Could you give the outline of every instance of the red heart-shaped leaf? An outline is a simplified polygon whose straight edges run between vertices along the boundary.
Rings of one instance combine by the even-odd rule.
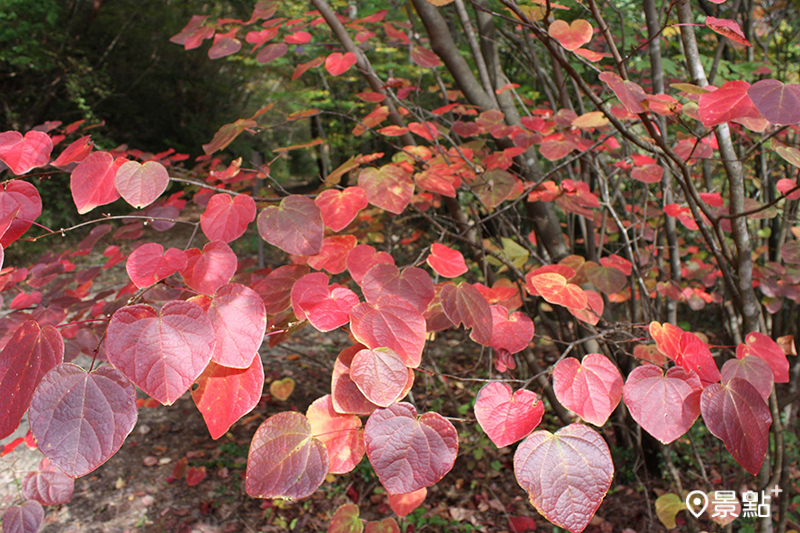
[[[291,293],[292,306],[296,317],[301,320],[306,319],[320,331],[331,331],[347,323],[350,319],[350,313],[353,307],[359,303],[359,298],[354,292],[337,284],[328,285],[328,275],[319,272],[305,275],[294,283]]]
[[[337,413],[334,409],[331,396],[327,395],[314,401],[307,411],[306,416],[311,427],[312,434],[325,444],[329,459],[329,474],[342,474],[352,471],[363,457],[365,450],[361,421],[358,416]]]
[[[635,83],[628,80],[624,80],[612,71],[606,71],[599,74],[599,79],[608,85],[622,103],[629,113],[637,114],[647,112],[646,104],[647,100],[647,96],[642,87]]]
[[[375,303],[362,303],[352,308],[350,312],[350,317],[352,333],[357,340],[372,349],[382,347],[387,347],[398,353],[408,367],[415,368],[419,366],[425,341],[426,324],[422,314],[411,304],[403,298],[393,295],[386,295],[379,297]]]
[[[535,393],[526,389],[520,389],[513,393],[510,386],[501,382],[493,382],[486,385],[479,391],[475,404],[475,413],[477,421],[495,445],[499,448],[510,445],[527,436],[540,422],[544,413],[544,405]]]
[[[120,195],[115,186],[115,178],[117,171],[127,160],[121,157],[115,159],[109,152],[94,152],[89,155],[72,171],[70,179],[70,187],[73,199],[79,214],[84,214],[99,206],[111,203],[118,199]]]
[[[376,252],[375,248],[366,244],[359,244],[348,254],[347,261],[347,268],[354,281],[359,285],[361,285],[364,277],[373,266],[384,263],[394,265],[394,260],[392,256],[385,252]]]
[[[379,264],[370,269],[361,280],[362,291],[367,301],[374,304],[381,296],[390,295],[401,297],[411,304],[421,313],[425,311],[429,303],[433,300],[435,293],[434,286],[429,274],[420,268],[414,267],[406,267],[402,272],[393,264]]]
[[[574,51],[592,40],[593,30],[592,26],[588,21],[581,19],[576,19],[570,24],[562,20],[557,20],[550,24],[548,31],[549,35],[558,41],[567,50]]]
[[[700,414],[700,397],[703,387],[697,375],[678,367],[669,368],[665,376],[661,369],[654,365],[644,365],[633,370],[628,377],[623,390],[624,401],[634,419],[642,428],[664,444],[669,444],[683,435],[690,429]]]
[[[17,429],[24,414],[29,408],[34,391],[44,375],[63,361],[64,343],[61,335],[53,326],[48,325],[43,328],[35,321],[27,320],[18,327],[0,354],[0,397],[4,398],[0,408],[0,439],[7,437]]]
[[[140,288],[149,286],[187,267],[187,257],[185,252],[175,248],[171,248],[165,251],[162,245],[157,243],[147,243],[140,246],[129,255],[126,265],[126,269],[130,278],[136,286]]]
[[[221,241],[227,243],[237,239],[243,235],[249,224],[256,218],[256,206],[254,200],[249,195],[237,195],[233,197],[227,194],[221,193],[213,196],[209,199],[205,212],[201,215],[200,220],[202,231],[210,241]]]
[[[789,383],[789,363],[785,353],[777,343],[768,336],[759,332],[751,332],[745,338],[746,344],[738,346],[736,354],[737,358],[741,359],[749,355],[753,355],[762,359],[768,364],[772,371],[776,383]]]
[[[581,362],[574,358],[565,358],[558,362],[553,371],[553,388],[557,398],[565,407],[576,413],[584,420],[598,426],[603,426],[618,404],[623,394],[623,380],[617,367],[602,354],[587,354]]]
[[[262,362],[260,357],[256,355],[248,368],[242,369],[225,367],[211,361],[203,372],[196,380],[198,387],[192,391],[192,397],[208,428],[212,439],[217,439],[225,434],[232,425],[243,416],[253,410],[261,398],[264,382],[264,375]]]
[[[756,389],[744,379],[734,378],[723,386],[717,383],[709,385],[701,394],[700,405],[703,419],[711,433],[722,440],[734,459],[753,475],[757,475],[765,458],[769,443],[769,429],[772,419],[768,405]]]
[[[313,436],[311,426],[304,415],[294,412],[283,412],[270,417],[259,426],[252,440],[248,456],[246,475],[246,491],[251,496],[259,498],[284,498],[299,499],[311,495],[321,486],[329,469],[328,452],[323,442]]]
[[[337,357],[333,370],[331,386],[332,406],[336,412],[344,414],[369,415],[378,407],[368,400],[353,381],[350,375],[350,366],[356,353],[366,348],[362,344],[357,344],[344,349]]]
[[[277,314],[287,309],[291,304],[291,291],[295,282],[310,272],[307,266],[301,265],[285,265],[274,270],[265,278],[257,283],[253,287],[263,300],[268,314]]]
[[[40,463],[38,471],[29,472],[24,475],[21,483],[23,495],[29,500],[34,500],[43,505],[58,505],[70,502],[74,492],[74,479],[66,475],[59,469],[53,466],[47,458],[43,458]]]
[[[468,270],[463,257],[461,253],[446,246],[438,243],[431,244],[431,252],[426,261],[437,274],[449,278],[453,278],[464,274]]]
[[[334,52],[325,59],[325,69],[333,76],[338,76],[344,73],[357,63],[357,57],[355,53],[351,52],[343,54],[339,52]]]
[[[230,283],[217,289],[206,311],[214,329],[215,341],[212,360],[220,365],[235,368],[249,368],[264,338],[267,322],[266,310],[261,297],[249,287],[240,284]]]
[[[346,228],[355,218],[359,211],[367,207],[368,203],[366,192],[360,187],[352,186],[342,190],[330,189],[321,192],[314,200],[320,210],[323,222],[328,227],[336,233]]]
[[[133,207],[140,208],[150,205],[165,191],[169,183],[169,175],[165,167],[159,161],[149,161],[142,164],[135,161],[127,161],[119,167],[114,178],[115,187],[122,197]]]
[[[535,331],[533,321],[526,315],[520,312],[517,312],[510,315],[505,307],[495,304],[490,307],[492,314],[492,327],[491,346],[497,350],[502,350],[512,354],[517,353],[526,348],[532,339]]]
[[[52,165],[63,170],[67,170],[70,163],[76,163],[80,162],[92,153],[93,143],[90,136],[86,135],[74,141],[59,155],[57,159],[52,162]]]
[[[13,505],[8,507],[2,515],[2,524],[4,533],[37,533],[39,530],[44,519],[44,511],[41,504],[36,501],[28,501],[20,505]]]
[[[358,181],[358,186],[364,190],[370,203],[391,213],[398,215],[402,213],[410,202],[414,192],[414,183],[410,173],[396,165],[386,165],[378,169],[370,167],[362,170],[359,174]]]
[[[747,118],[760,118],[761,114],[755,106],[749,95],[750,84],[745,81],[729,81],[714,91],[700,94],[698,114],[705,127],[709,127],[736,119]]]
[[[48,164],[53,147],[53,142],[47,134],[40,131],[32,130],[23,135],[16,131],[7,131],[0,134],[0,159],[10,168],[12,173],[16,175],[22,175],[34,168],[44,166]]]
[[[549,521],[574,533],[579,533],[584,530],[597,510],[610,487],[614,472],[613,462],[608,447],[603,439],[596,431],[582,424],[571,424],[553,434],[547,431],[538,431],[529,436],[517,449],[514,456],[514,466],[517,482],[528,492],[532,505]]]
[[[0,229],[4,230],[0,239],[0,246],[5,248],[28,230],[33,222],[42,213],[42,204],[40,196],[36,188],[28,182],[17,180],[13,180],[4,183],[3,188],[0,192]]]
[[[296,194],[285,198],[281,201],[279,206],[270,206],[261,211],[257,221],[259,233],[264,240],[286,252],[295,255],[306,256],[318,254],[321,249],[324,233],[324,226],[319,207],[310,199]]]
[[[195,303],[184,301],[169,301],[158,312],[148,305],[140,304],[120,308],[112,317],[106,333],[106,349],[108,360],[137,386],[153,398],[166,405],[171,404],[181,396],[203,372],[212,357],[215,339],[213,326],[203,309]]]
[[[685,332],[676,326],[666,323],[662,325],[657,322],[651,322],[649,329],[651,335],[656,342],[660,351],[669,357],[686,370],[697,374],[704,386],[718,382],[721,376],[708,347],[699,337],[690,332]]]
[[[137,420],[136,393],[135,387],[118,370],[106,366],[89,373],[74,364],[60,364],[47,373],[33,395],[29,417],[30,426],[39,448],[52,463],[70,477],[80,477],[94,470],[116,453],[132,430]]]
[[[430,68],[442,65],[440,58],[433,52],[419,45],[414,45],[411,54],[412,61],[420,66],[427,68]]]
[[[409,372],[414,373],[405,364],[402,358],[395,352],[388,348],[362,349],[354,357],[350,365],[350,377],[367,399],[371,402],[381,407],[387,407],[397,401],[406,390],[406,385],[409,379]]]
[[[409,403],[397,403],[385,409],[376,410],[369,418],[365,427],[364,436],[368,457],[381,483],[390,494],[402,494],[412,492],[433,485],[445,476],[452,468],[458,452],[458,435],[452,424],[440,415],[432,412],[426,413],[418,417],[416,409]]]
[[[198,249],[194,248],[186,251],[187,261],[186,265],[180,272],[187,286],[205,295],[211,295],[232,279],[238,267],[238,260],[234,252],[224,241],[213,241],[204,246],[202,252]]]

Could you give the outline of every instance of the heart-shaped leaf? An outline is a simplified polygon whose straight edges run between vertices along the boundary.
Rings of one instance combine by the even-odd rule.
[[[732,20],[715,18],[716,17],[707,16],[705,22],[706,26],[716,33],[728,38],[737,43],[747,46],[753,46],[746,38],[739,25],[736,21]]]
[[[402,494],[412,492],[433,485],[445,476],[452,468],[458,452],[458,438],[456,430],[450,422],[437,413],[429,412],[418,417],[416,409],[409,403],[397,403],[385,409],[376,410],[370,417],[365,426],[364,437],[369,460],[385,489],[391,494]]]
[[[768,405],[756,389],[744,379],[734,378],[724,385],[711,384],[702,393],[700,403],[703,419],[711,433],[722,440],[735,460],[754,476],[758,474],[765,458],[769,443],[769,429],[772,419]]]
[[[44,166],[49,163],[53,145],[51,138],[44,132],[32,130],[23,135],[16,131],[7,131],[0,134],[0,160],[10,167],[12,173],[16,175],[22,175],[34,168]]]
[[[165,167],[159,161],[149,161],[142,164],[135,161],[129,161],[119,166],[114,179],[115,187],[122,197],[133,207],[140,208],[150,205],[163,194],[169,184],[169,175]]]
[[[258,232],[265,241],[288,253],[303,256],[314,255],[320,253],[324,234],[324,226],[319,207],[310,199],[296,194],[285,198],[281,201],[279,206],[270,206],[261,211],[258,217]]]
[[[84,214],[101,205],[108,204],[118,199],[120,195],[115,186],[115,178],[117,171],[127,160],[123,158],[114,158],[109,152],[94,152],[86,157],[71,173],[70,182],[71,193],[79,214]]]
[[[298,499],[306,497],[314,493],[324,480],[329,468],[328,453],[324,443],[313,436],[311,426],[304,415],[294,412],[283,412],[270,417],[259,426],[252,440],[248,456],[246,475],[246,491],[251,496],[259,498],[283,498]]]
[[[262,362],[260,357],[256,354],[248,368],[242,369],[228,367],[219,365],[211,361],[196,381],[198,385],[192,392],[192,397],[198,409],[201,413],[211,436],[215,440],[224,435],[233,424],[243,416],[253,410],[261,398],[264,382],[264,375]]]
[[[400,297],[392,295],[387,295],[379,297],[374,304],[363,302],[350,310],[350,317],[352,333],[357,340],[372,349],[383,347],[389,348],[398,353],[408,367],[415,368],[419,366],[425,342],[426,323],[422,315],[412,304]]]
[[[517,449],[514,456],[514,466],[517,482],[528,492],[532,505],[549,521],[574,533],[579,533],[584,530],[597,510],[610,487],[614,472],[613,462],[606,443],[596,431],[582,424],[571,424],[553,434],[547,431],[535,431]]]
[[[213,241],[205,245],[202,251],[195,248],[186,251],[187,264],[180,272],[187,286],[205,295],[213,295],[221,287],[229,282],[236,272],[238,265],[238,260],[234,252],[224,241]]]
[[[364,529],[364,523],[359,517],[359,509],[356,504],[350,503],[339,506],[334,513],[328,528],[327,533],[362,533]]]
[[[476,342],[485,346],[491,346],[493,330],[492,312],[488,303],[485,298],[475,287],[468,283],[463,282],[458,285],[450,283],[443,286],[440,295],[440,299],[444,312],[449,320],[455,325],[463,324],[465,328],[473,329],[469,337]]]
[[[415,45],[412,50],[411,55],[412,61],[418,65],[426,68],[430,68],[442,65],[440,58],[433,52],[419,45]]]
[[[387,407],[398,400],[406,391],[405,387],[409,379],[409,372],[414,373],[405,364],[402,358],[395,352],[388,348],[377,348],[372,350],[366,349],[359,351],[354,357],[350,365],[350,377],[369,401],[381,407]]]
[[[749,95],[750,84],[745,81],[729,81],[715,91],[702,94],[699,100],[699,116],[705,127],[709,127],[736,119],[745,118],[760,118],[761,114],[755,106]]]
[[[361,280],[361,286],[366,300],[371,303],[375,303],[381,296],[390,295],[401,297],[411,304],[421,313],[425,311],[429,303],[433,300],[435,292],[433,282],[428,273],[418,267],[406,267],[402,272],[393,264],[378,264],[371,268]]]
[[[241,284],[229,283],[219,288],[214,295],[207,310],[207,314],[213,327],[216,340],[213,353],[212,360],[222,366],[244,369],[250,367],[254,357],[262,343],[266,329],[267,319],[265,307],[261,298],[255,291]]]
[[[375,248],[366,244],[359,244],[348,254],[347,263],[347,267],[350,274],[353,279],[357,284],[361,285],[364,277],[372,267],[382,263],[394,265],[394,260],[392,256],[385,252],[376,252]]]
[[[355,218],[360,211],[368,206],[368,202],[367,195],[361,187],[351,186],[342,190],[332,189],[327,189],[321,192],[314,200],[320,210],[323,222],[329,228],[335,232],[338,232],[346,228]]]
[[[2,525],[4,533],[37,533],[39,530],[44,519],[44,511],[41,504],[36,501],[28,501],[20,505],[13,505],[7,508],[2,516]]]
[[[779,345],[767,335],[759,332],[752,332],[747,334],[745,339],[746,343],[738,346],[736,354],[737,358],[741,359],[749,355],[753,355],[762,359],[768,364],[772,371],[776,383],[789,383],[789,363],[785,353]]]
[[[510,354],[518,353],[528,346],[533,337],[535,330],[533,322],[528,316],[520,312],[516,312],[509,315],[507,309],[501,305],[494,305],[490,306],[492,314],[492,327],[491,346],[497,350],[507,351]]]
[[[436,273],[444,277],[453,278],[461,275],[467,272],[467,266],[461,253],[446,246],[438,243],[431,244],[431,252],[426,261]]]
[[[655,183],[660,183],[662,179],[664,171],[662,166],[657,164],[648,164],[633,169],[631,173],[631,177],[636,180],[641,182],[650,184]]]
[[[708,347],[701,339],[692,333],[684,331],[676,326],[666,323],[662,325],[657,322],[651,322],[649,329],[651,335],[656,342],[660,351],[688,371],[696,373],[704,386],[718,382],[721,376]]]
[[[305,275],[294,283],[291,293],[292,306],[296,317],[301,320],[306,319],[320,331],[331,331],[347,323],[350,319],[350,312],[359,302],[358,296],[352,291],[337,284],[328,285],[328,275],[318,272]]]
[[[357,63],[357,57],[355,53],[349,52],[343,54],[339,52],[334,52],[325,59],[325,69],[333,76],[338,76],[348,71],[351,67]]]
[[[553,371],[553,388],[557,398],[565,407],[576,413],[584,420],[598,426],[603,426],[618,404],[623,394],[623,380],[617,367],[602,354],[587,354],[581,362],[571,357],[563,359],[557,363]]]
[[[627,278],[620,270],[612,266],[608,267],[602,266],[593,266],[595,267],[586,268],[585,272],[589,281],[602,292],[609,295],[622,291],[625,287],[627,283]]]
[[[106,348],[108,360],[136,385],[149,395],[163,404],[170,405],[189,389],[192,384],[206,368],[212,356],[215,339],[214,329],[207,315],[199,305],[185,301],[169,301],[158,312],[149,305],[141,304],[120,308],[112,317],[106,333]]]
[[[370,415],[378,406],[368,400],[353,381],[350,375],[350,366],[356,353],[366,348],[362,344],[356,344],[345,349],[338,355],[333,369],[331,387],[332,405],[336,412],[344,414]]]
[[[664,444],[668,444],[682,436],[690,429],[700,414],[700,396],[703,386],[696,374],[687,371],[679,367],[670,368],[665,375],[661,369],[653,364],[635,368],[629,375],[623,390],[624,401],[634,419],[642,428]]]
[[[557,272],[545,272],[539,273],[535,272],[529,272],[526,276],[526,287],[531,294],[540,296],[550,303],[563,306],[572,309],[580,310],[586,308],[588,304],[588,298],[585,292],[579,286],[567,282],[567,278]]]
[[[723,384],[734,378],[738,378],[743,379],[753,385],[767,403],[773,388],[774,379],[772,371],[767,363],[762,359],[751,354],[740,359],[729,359],[723,366],[721,372],[721,380]]]
[[[136,393],[135,387],[118,370],[106,366],[89,373],[74,364],[60,364],[47,373],[33,395],[29,417],[30,427],[40,449],[52,463],[70,477],[80,477],[94,470],[116,453],[132,430],[137,420]]]
[[[372,167],[364,169],[359,173],[358,186],[364,190],[370,203],[391,213],[398,215],[402,213],[410,202],[414,192],[414,183],[410,173],[396,165],[387,165],[377,169]]]
[[[129,255],[126,265],[126,269],[130,278],[137,287],[141,288],[149,286],[187,267],[187,256],[184,251],[174,248],[170,248],[165,251],[162,245],[157,243],[147,243],[140,246]]]
[[[61,335],[53,326],[48,325],[43,328],[34,320],[27,320],[18,327],[0,354],[0,397],[4,398],[0,408],[0,439],[10,436],[18,427],[22,418],[29,407],[35,390],[44,375],[63,361],[64,343]]]
[[[427,495],[427,488],[424,487],[420,489],[409,493],[401,494],[388,494],[388,501],[393,511],[401,518],[406,516],[419,507],[424,501]]]
[[[17,180],[13,180],[4,183],[3,188],[0,192],[0,228],[5,230],[0,238],[0,246],[5,248],[28,230],[33,222],[42,213],[42,204],[40,196],[36,188],[28,182]]]
[[[763,116],[771,123],[777,125],[790,125],[800,123],[800,84],[785,84],[778,80],[766,79],[757,82],[748,89],[748,94],[754,105]]]
[[[66,475],[59,469],[53,466],[47,458],[43,458],[37,471],[29,472],[24,475],[21,483],[23,495],[29,500],[34,500],[43,505],[58,505],[68,503],[72,498],[74,490],[74,479]]]
[[[557,20],[550,24],[548,31],[549,35],[558,41],[567,50],[574,51],[592,40],[593,30],[591,23],[583,19],[576,19],[570,24],[562,20]]]
[[[399,526],[394,518],[390,517],[377,521],[371,521],[367,522],[364,532],[367,533],[401,533]]]
[[[237,195],[233,197],[227,194],[221,193],[213,196],[209,199],[205,212],[201,215],[200,220],[202,231],[210,241],[221,241],[227,243],[237,239],[243,235],[249,224],[256,218],[256,206],[254,200],[248,195]]]
[[[291,377],[286,377],[279,380],[273,381],[270,385],[270,393],[273,397],[275,399],[279,401],[286,401],[290,397],[294,390],[295,386],[295,382]]]
[[[634,114],[645,113],[647,110],[646,104],[647,100],[647,95],[644,91],[641,86],[628,80],[624,80],[612,71],[606,71],[599,74],[599,79],[607,84],[621,102],[628,112]]]
[[[499,448],[510,445],[527,436],[539,424],[544,413],[544,405],[535,393],[526,389],[520,389],[513,393],[510,386],[501,382],[493,382],[486,385],[479,391],[475,404],[475,413],[477,421],[495,445]]]
[[[52,165],[63,170],[67,170],[69,163],[79,163],[91,153],[94,145],[90,135],[86,135],[74,141],[65,149],[61,153],[56,160],[52,161]]]
[[[314,401],[307,411],[306,416],[311,427],[312,434],[325,444],[329,459],[329,474],[342,474],[352,471],[363,457],[365,450],[361,421],[358,416],[337,413],[334,409],[331,396],[327,395]]]

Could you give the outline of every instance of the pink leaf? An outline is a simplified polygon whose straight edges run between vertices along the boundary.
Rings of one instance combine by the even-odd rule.
[[[331,331],[349,322],[351,309],[359,303],[358,296],[352,291],[337,284],[328,285],[328,275],[319,272],[305,275],[293,284],[291,294],[292,306],[296,317],[301,320],[306,319],[320,331]]]
[[[548,31],[549,35],[558,41],[567,50],[574,51],[592,40],[593,30],[592,26],[588,21],[581,19],[575,19],[571,24],[561,20],[557,20],[550,24]]]
[[[39,466],[39,470],[26,473],[22,479],[22,492],[26,499],[38,501],[41,505],[58,505],[68,503],[72,498],[74,490],[74,480],[52,465],[47,458],[43,458]]]
[[[195,467],[193,466],[188,469],[186,476],[187,485],[190,487],[197,485],[205,479],[206,475],[206,466]]]
[[[614,472],[613,462],[606,443],[595,430],[580,424],[571,424],[553,434],[547,431],[535,431],[518,447],[514,456],[514,466],[517,482],[528,492],[532,505],[549,521],[574,533],[579,533],[586,528],[610,487]]]
[[[214,295],[207,310],[207,314],[211,322],[216,340],[212,358],[215,363],[223,366],[242,369],[250,367],[263,341],[267,323],[267,317],[264,304],[260,296],[250,288],[241,284],[229,283],[219,288]]]
[[[394,295],[386,295],[378,298],[374,304],[368,303],[362,303],[352,308],[350,314],[352,333],[357,340],[372,349],[382,347],[390,348],[399,354],[408,367],[415,368],[419,366],[425,342],[425,320],[420,312],[406,300]]]
[[[126,265],[127,273],[136,286],[140,288],[149,286],[185,268],[187,264],[186,252],[172,247],[165,252],[162,245],[157,243],[147,243],[140,246],[129,255]]]
[[[213,241],[204,246],[202,252],[195,248],[186,251],[187,264],[180,272],[187,286],[203,294],[212,295],[218,289],[230,281],[236,272],[238,265],[238,260],[234,252],[224,241]]]
[[[707,16],[705,22],[706,26],[716,33],[728,38],[737,43],[747,46],[753,46],[746,38],[739,25],[736,21],[732,20],[715,18],[716,17]]]
[[[748,93],[750,86],[746,81],[729,81],[717,90],[700,95],[698,112],[704,126],[709,127],[736,119],[747,118],[760,118],[761,114],[754,105]]]
[[[324,226],[319,207],[310,199],[296,194],[285,198],[281,201],[279,206],[270,206],[261,211],[258,217],[258,231],[262,238],[269,243],[288,253],[303,256],[314,255],[320,253],[324,234]]]
[[[364,277],[373,266],[383,263],[394,265],[394,260],[391,255],[385,252],[376,252],[375,248],[366,244],[359,244],[348,254],[347,263],[347,267],[350,274],[353,279],[357,284],[361,285]]]
[[[319,194],[315,200],[315,202],[320,209],[322,219],[325,225],[335,232],[343,231],[355,218],[359,211],[367,207],[368,203],[366,193],[360,187],[352,186],[340,191],[335,189],[327,189]]]
[[[140,208],[150,205],[165,191],[169,183],[169,176],[165,167],[157,161],[149,161],[142,164],[135,161],[127,161],[119,167],[114,178],[115,187],[122,197],[133,207]]]
[[[412,48],[411,57],[412,61],[418,65],[423,67],[430,68],[442,65],[440,58],[433,52],[421,46],[417,45]]]
[[[381,407],[387,407],[394,403],[404,395],[406,383],[409,379],[409,372],[413,372],[405,364],[402,358],[395,352],[388,348],[376,348],[372,350],[364,349],[355,354],[350,366],[350,377],[369,401]]]
[[[361,420],[358,416],[337,413],[334,409],[331,396],[327,395],[314,401],[308,409],[306,414],[313,435],[325,444],[329,459],[329,472],[333,474],[342,474],[352,471],[363,457],[365,450]]]
[[[495,304],[490,307],[492,314],[492,327],[491,346],[497,350],[504,350],[510,354],[514,354],[519,352],[526,348],[532,339],[535,331],[533,321],[526,315],[520,312],[509,314],[505,307]]]
[[[355,53],[349,52],[343,54],[339,52],[334,52],[325,59],[325,67],[331,76],[338,76],[348,71],[351,67],[357,63],[357,57]]]
[[[446,246],[438,243],[431,244],[431,252],[426,261],[437,274],[449,278],[454,278],[463,274],[468,270],[463,257],[461,253]]]
[[[409,493],[401,494],[388,494],[388,499],[391,509],[401,518],[406,516],[419,507],[424,501],[427,495],[427,488],[423,488]]]
[[[784,84],[778,80],[766,79],[757,82],[748,89],[748,95],[759,112],[771,123],[777,125],[792,125],[800,122],[800,84]]]
[[[379,409],[372,414],[366,423],[364,436],[368,457],[384,488],[391,494],[402,494],[412,492],[432,485],[440,480],[452,469],[458,450],[458,435],[453,425],[439,414],[431,412],[418,416],[415,408],[409,403],[397,403],[385,409]]]
[[[307,266],[301,265],[284,265],[272,271],[265,279],[261,280],[253,287],[263,299],[268,314],[277,314],[287,309],[291,304],[291,292],[295,282],[310,272]]]
[[[300,499],[313,494],[322,483],[329,470],[328,452],[323,442],[313,436],[311,425],[304,415],[294,412],[283,412],[272,416],[260,425],[252,440],[248,456],[246,475],[246,491],[251,496],[259,498],[283,498]]]
[[[4,183],[4,188],[0,192],[0,229],[4,229],[0,242],[0,246],[5,248],[21,236],[29,229],[33,222],[42,213],[42,203],[37,189],[27,181],[13,180]]]
[[[132,430],[137,420],[136,393],[135,387],[117,370],[107,366],[88,373],[78,366],[70,364],[60,364],[47,373],[33,395],[29,417],[31,429],[40,449],[52,463],[70,477],[80,477],[94,470],[111,457],[122,445],[126,437]]]
[[[53,145],[51,138],[41,131],[32,130],[23,135],[16,131],[7,131],[0,134],[0,160],[10,167],[12,173],[16,175],[22,175],[34,168],[45,166],[49,163]]]
[[[221,241],[227,243],[237,239],[243,235],[248,225],[256,218],[256,206],[254,200],[248,195],[237,195],[233,197],[227,194],[221,193],[212,196],[207,205],[205,211],[200,218],[201,228],[209,241]]]
[[[722,379],[722,383],[724,384],[735,378],[743,379],[752,385],[767,403],[773,388],[774,379],[773,373],[766,361],[756,356],[749,355],[739,359],[729,359],[723,366],[721,371]]]
[[[647,96],[643,89],[637,84],[628,80],[624,80],[616,74],[612,72],[606,71],[599,75],[600,80],[605,82],[612,90],[625,107],[629,113],[637,114],[647,112],[646,104]]]
[[[499,448],[515,443],[528,435],[539,424],[544,413],[544,405],[535,393],[526,389],[520,389],[513,393],[509,385],[499,382],[493,382],[486,385],[479,391],[475,404],[475,413],[477,421],[495,445]]]
[[[652,365],[645,365],[636,368],[631,372],[624,387],[624,400],[633,418],[642,428],[664,444],[669,444],[683,435],[689,430],[700,414],[700,397],[703,387],[697,375],[678,367],[670,368],[665,375],[659,367]]]
[[[150,305],[140,304],[121,308],[112,317],[106,333],[106,348],[108,360],[136,385],[149,395],[163,404],[170,405],[186,392],[207,366],[212,356],[215,339],[213,326],[203,309],[195,303],[183,301],[169,301],[157,313]]]
[[[452,282],[443,286],[440,296],[443,310],[448,319],[456,326],[463,324],[465,328],[473,329],[469,337],[476,342],[485,346],[491,345],[493,330],[493,320],[491,310],[485,298],[475,287],[468,283],[463,282],[456,286]]]
[[[747,334],[746,339],[746,345],[738,345],[736,355],[740,360],[748,355],[753,355],[765,360],[772,370],[775,383],[789,383],[789,363],[785,353],[775,341],[765,334],[758,332],[752,332]]]
[[[116,159],[108,152],[94,152],[86,157],[71,173],[70,182],[71,193],[79,214],[84,214],[99,206],[111,203],[118,199],[120,195],[115,186],[115,178],[117,171],[127,160],[121,157]]]
[[[414,183],[409,173],[396,165],[386,165],[379,169],[367,168],[361,171],[358,178],[358,186],[364,190],[370,203],[385,210],[397,215],[401,214],[410,202],[414,192]]]
[[[12,505],[5,510],[2,516],[3,533],[37,533],[39,530],[44,519],[44,511],[41,504],[36,501],[28,501],[20,505]]]
[[[557,398],[565,407],[576,413],[584,420],[598,426],[603,426],[618,404],[623,394],[623,380],[616,366],[601,354],[587,354],[581,362],[574,358],[566,358],[557,363],[553,371],[553,388]]]
[[[381,296],[390,295],[401,297],[415,307],[422,314],[434,296],[434,286],[429,274],[420,268],[414,267],[407,267],[402,272],[393,264],[377,264],[368,271],[361,281],[362,290],[367,301],[374,304]]]

